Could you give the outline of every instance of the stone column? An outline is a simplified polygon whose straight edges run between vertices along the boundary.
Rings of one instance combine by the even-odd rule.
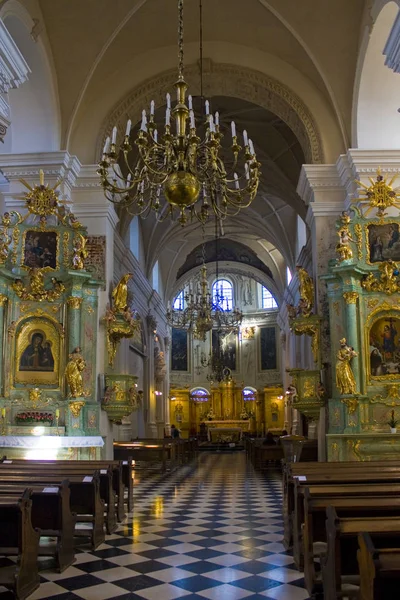
[[[154,337],[157,327],[157,322],[153,315],[149,314],[146,319],[148,346],[148,354],[145,364],[144,393],[145,395],[144,402],[147,409],[147,416],[145,424],[147,436],[155,438],[158,435],[156,419],[156,397],[155,393],[156,389],[155,383],[154,362]]]
[[[169,398],[170,394],[169,390],[170,386],[169,379],[170,372],[168,367],[167,369],[166,376],[163,383],[163,389],[164,411],[164,417],[166,434],[169,435],[170,431],[170,423],[171,425],[170,416],[170,403]],[[170,337],[164,337],[164,343],[165,359],[166,365],[170,365],[170,353],[171,341]]]

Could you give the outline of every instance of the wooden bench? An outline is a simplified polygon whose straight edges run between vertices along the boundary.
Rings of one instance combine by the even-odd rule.
[[[0,496],[0,555],[18,557],[18,562],[9,566],[0,567],[0,584],[13,592],[17,600],[23,600],[35,591],[39,586],[40,580],[38,570],[38,552],[40,532],[33,528],[31,518],[32,503],[29,490],[25,490],[19,498],[12,496]]]
[[[135,440],[131,442],[114,442],[114,459],[119,460],[126,460],[133,459],[135,462],[135,470],[141,469],[141,465],[137,465],[138,461],[147,463],[160,464],[162,473],[166,472],[168,466],[171,471],[178,465],[177,456],[176,443],[169,439],[155,440]],[[146,466],[147,470],[150,467]]]
[[[272,461],[275,466],[276,460],[280,462],[283,458],[283,450],[282,446],[278,445],[264,445],[254,445],[251,454],[251,461],[253,465],[256,470],[264,470],[270,466],[268,463]]]
[[[320,560],[327,551],[326,530],[326,509],[333,506],[339,517],[378,517],[395,516],[400,517],[400,497],[396,496],[386,497],[382,495],[375,497],[365,497],[361,495],[350,497],[337,497],[313,498],[305,494],[304,547],[304,574],[307,590],[312,595],[322,592],[322,580],[316,570],[316,560]]]
[[[54,556],[56,560],[56,567],[61,573],[75,562],[74,535],[76,516],[70,509],[70,493],[68,480],[64,480],[61,484],[49,487],[29,486],[30,498],[32,503],[31,514],[32,526],[40,532],[40,537],[56,537],[56,545],[47,543],[39,548],[37,553],[41,556]],[[16,501],[24,495],[24,488],[18,484],[8,484],[0,483],[0,500],[5,497],[15,497]]]
[[[295,480],[295,506],[292,519],[293,541],[293,554],[296,566],[301,572],[304,568],[304,564],[303,560],[304,556],[302,534],[302,526],[305,520],[304,509],[304,498],[307,493],[309,498],[322,498],[326,497],[333,498],[353,496],[361,496],[365,497],[372,496],[400,496],[400,484],[380,483],[371,484],[363,483],[356,484],[348,483],[339,484],[311,485]]]
[[[76,525],[74,533],[74,537],[89,538],[91,543],[92,549],[96,549],[105,540],[104,523],[104,512],[105,508],[104,503],[100,496],[100,479],[98,471],[92,471],[92,475],[68,475],[70,491],[70,508],[72,513],[76,513]],[[2,484],[17,484],[27,487],[33,483],[45,487],[51,487],[59,484],[66,478],[65,474],[48,472],[44,475],[25,471],[13,471],[10,469],[4,469],[3,465],[0,465],[0,475]],[[91,524],[91,529],[83,529],[78,527],[79,523]]]
[[[81,477],[81,482],[86,476],[90,476],[95,470],[98,474],[100,485],[99,489],[100,493],[100,498],[104,501],[106,530],[108,534],[112,534],[117,528],[116,495],[113,488],[113,473],[112,468],[108,465],[107,469],[96,469],[90,465],[80,465],[78,460],[75,464],[69,464],[70,460],[60,464],[56,460],[49,463],[43,462],[40,466],[30,461],[21,461],[17,463],[13,461],[12,463],[0,463],[0,475],[7,473],[11,473],[15,475],[34,474],[34,483],[38,476],[36,473],[40,472],[40,476],[49,475],[61,479],[73,477]]]
[[[293,521],[295,506],[295,479],[304,485],[322,484],[327,485],[345,483],[379,482],[383,481],[400,483],[400,463],[371,463],[351,463],[309,463],[284,465],[284,485],[283,508],[284,530],[284,545],[286,549],[291,548],[293,543]]]
[[[365,532],[358,535],[359,549],[357,553],[357,557],[360,575],[360,589],[359,600],[388,600],[392,598],[398,598],[400,593],[400,548],[376,548],[369,533]]]
[[[351,598],[358,598],[360,581],[357,559],[358,535],[363,532],[367,532],[371,534],[376,542],[383,547],[397,547],[400,533],[400,517],[373,517],[369,516],[359,517],[339,517],[334,507],[330,506],[327,510],[326,530],[327,534],[327,553],[321,558],[324,600],[337,600],[344,597]]]

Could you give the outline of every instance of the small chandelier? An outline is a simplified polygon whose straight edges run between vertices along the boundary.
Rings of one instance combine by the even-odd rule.
[[[149,114],[143,109],[141,124],[135,143],[139,154],[130,162],[130,153],[132,149],[130,142],[131,120],[128,120],[122,143],[117,148],[117,126],[113,128],[111,138],[106,139],[98,172],[107,199],[122,208],[126,208],[130,214],[146,217],[153,211],[160,222],[169,216],[173,218],[177,210],[182,227],[187,221],[187,214],[204,224],[212,213],[219,220],[238,214],[240,210],[249,206],[256,195],[260,176],[260,165],[257,160],[253,144],[246,131],[243,131],[243,149],[239,144],[234,120],[231,124],[233,164],[228,173],[220,154],[223,135],[220,129],[219,113],[211,114],[209,100],[205,100],[205,117],[203,138],[197,129],[191,95],[186,99],[187,84],[184,79],[183,25],[183,0],[178,0],[179,23],[178,30],[179,63],[178,68],[178,78],[175,84],[177,102],[172,109],[170,93],[166,97],[166,108],[163,132],[157,128],[155,121],[155,102],[151,101]],[[242,175],[239,175],[239,156],[243,165]]]
[[[237,308],[229,310],[223,308],[226,301],[221,291],[217,293],[214,299],[213,299],[208,287],[206,266],[204,263],[201,269],[201,279],[196,293],[190,290],[184,295],[185,305],[183,310],[175,310],[168,307],[167,314],[167,320],[169,325],[174,328],[183,329],[190,331],[195,339],[201,340],[205,341],[207,333],[213,329],[226,332],[231,331],[238,331],[243,318],[242,312]]]

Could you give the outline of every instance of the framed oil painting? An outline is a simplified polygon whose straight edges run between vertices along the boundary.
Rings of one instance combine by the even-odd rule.
[[[142,356],[146,356],[146,348],[143,329],[143,323],[140,318],[140,327],[136,329],[129,343],[129,348],[134,352]]]
[[[188,371],[188,336],[186,331],[174,328],[172,328],[172,333],[171,337],[172,341],[171,348],[171,371]]]
[[[368,225],[367,230],[369,261],[371,263],[386,261],[390,259],[394,261],[400,261],[400,232],[398,223],[392,222],[393,223],[375,224]]]
[[[237,349],[238,335],[232,332],[225,336],[221,335],[221,346],[223,355],[224,367],[229,369],[232,371],[236,371],[238,367],[237,364]],[[212,346],[213,352],[217,352],[217,344],[218,336],[217,332],[213,330],[212,333]]]
[[[260,327],[260,347],[261,369],[262,371],[267,370],[276,370],[277,368],[276,336],[276,329],[274,325],[269,327]]]
[[[16,332],[15,351],[15,382],[19,383],[40,385],[39,384],[58,386],[59,384],[61,341],[60,331],[56,324],[47,318],[33,317],[23,322]]]
[[[393,376],[398,376],[400,380],[400,318],[392,317],[381,317],[373,323],[369,331],[369,358],[368,358],[370,377],[373,378],[393,380]]]
[[[57,269],[58,234],[54,231],[48,231],[32,230],[34,229],[25,231],[23,246],[23,266],[30,268],[38,268]]]

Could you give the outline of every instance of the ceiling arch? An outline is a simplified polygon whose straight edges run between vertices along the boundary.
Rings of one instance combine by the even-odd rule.
[[[227,64],[210,63],[210,69],[207,75],[207,96],[229,96],[251,102],[273,113],[289,126],[299,141],[307,163],[324,163],[324,153],[320,133],[311,113],[300,97],[286,86],[273,78],[255,70],[242,68]],[[172,70],[144,81],[120,101],[107,116],[101,129],[97,142],[96,155],[100,157],[105,138],[110,133],[115,124],[122,134],[125,129],[127,117],[136,122],[140,120],[142,111],[144,106],[149,106],[151,100],[155,100],[157,106],[164,105],[166,93],[171,90],[176,79],[176,70]],[[189,83],[192,95],[200,95],[200,80],[198,66],[192,64],[185,68],[185,76]]]

